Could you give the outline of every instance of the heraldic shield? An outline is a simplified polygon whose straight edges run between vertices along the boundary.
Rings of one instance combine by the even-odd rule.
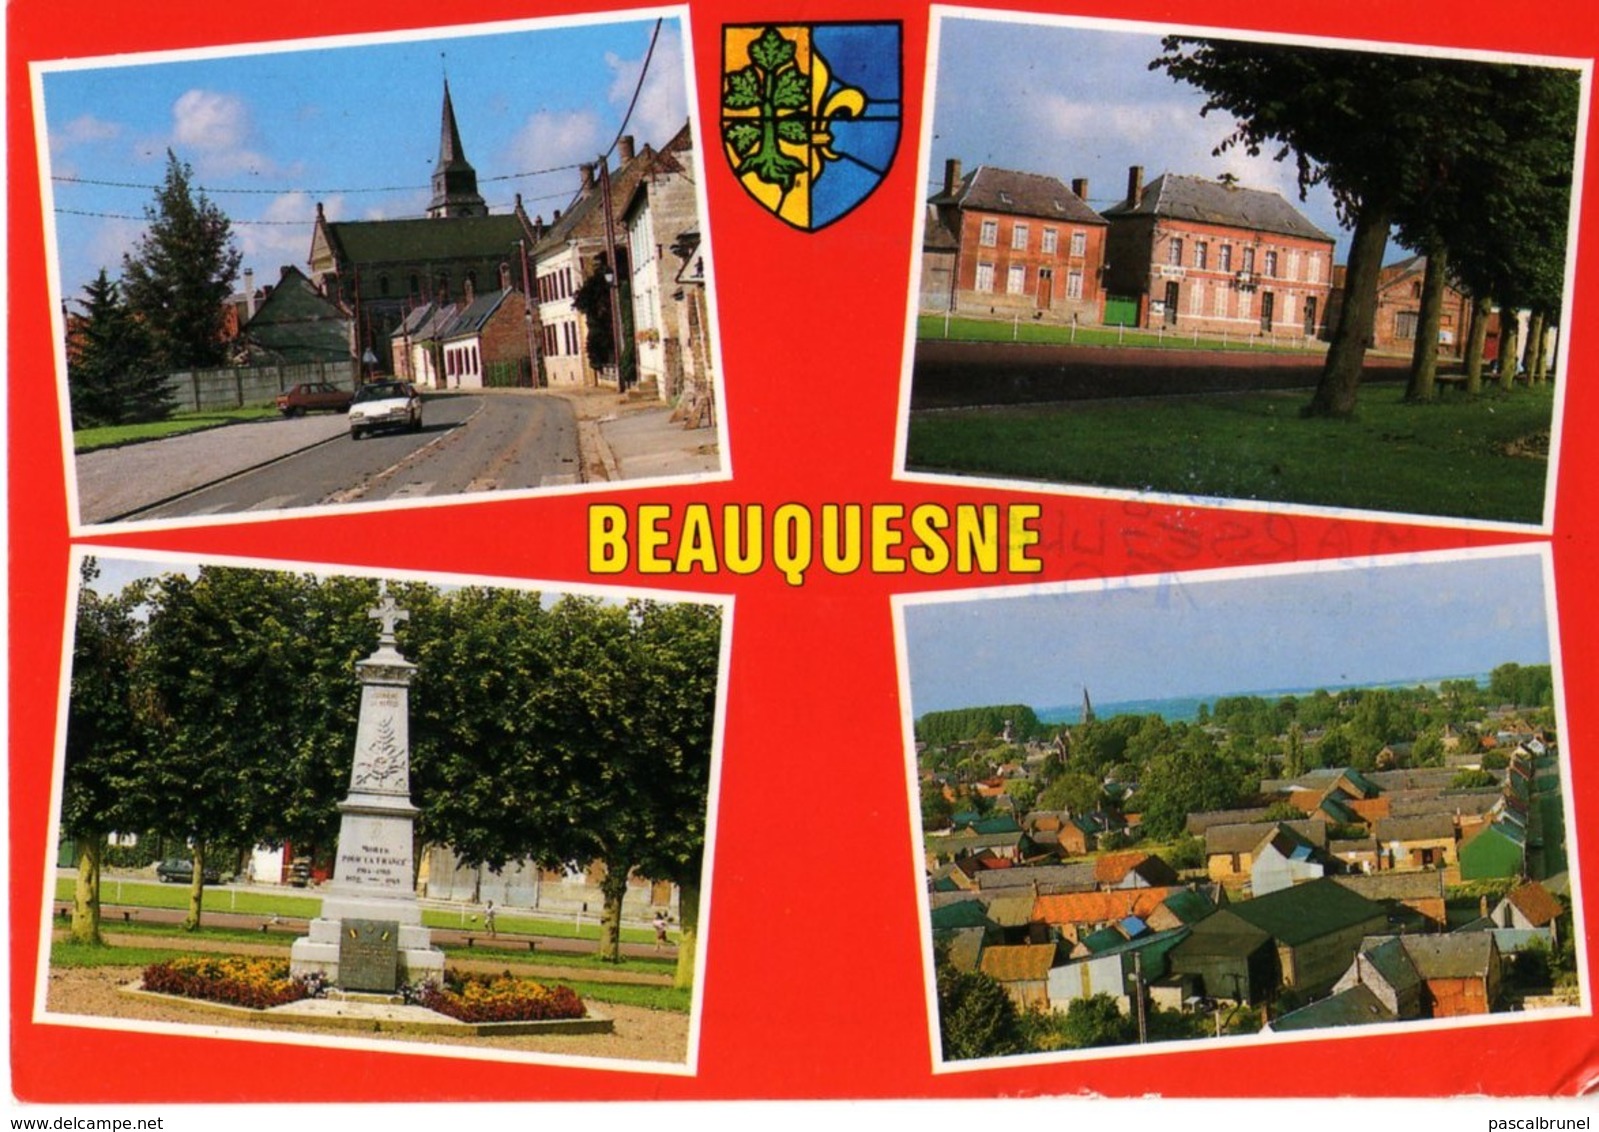
[[[727,159],[746,192],[784,222],[804,231],[815,231],[844,217],[875,190],[893,162],[900,134],[902,71],[899,22],[724,26],[720,136]]]

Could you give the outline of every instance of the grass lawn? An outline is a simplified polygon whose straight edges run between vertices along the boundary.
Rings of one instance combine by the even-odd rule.
[[[207,887],[203,899],[203,910],[209,911],[267,915],[275,914],[293,918],[312,918],[319,914],[321,905],[320,897],[219,889]],[[101,903],[157,908],[184,909],[188,907],[189,885],[102,878]],[[59,901],[72,901],[74,894],[74,880],[67,878],[56,881],[55,898]]]
[[[572,919],[525,916],[496,912],[496,929],[502,933],[524,934],[553,938],[596,940],[600,938],[599,926],[590,914],[580,925]],[[461,911],[424,908],[423,913],[424,926],[471,932],[482,932],[482,910],[477,908]],[[654,930],[624,927],[621,931],[622,942],[647,943],[654,941]],[[675,942],[678,933],[669,930],[668,937]]]
[[[1027,344],[1158,347],[1209,350],[1326,353],[1326,343],[1282,331],[1274,338],[1247,334],[1226,339],[1112,326],[1077,326],[1020,320],[951,317],[947,323],[942,315],[918,315],[917,339],[981,342],[1018,342]]]
[[[235,409],[175,414],[167,420],[134,424],[93,427],[73,430],[74,452],[80,454],[100,449],[152,440],[242,422],[278,416],[276,406],[266,405]]]
[[[1553,397],[1551,385],[1487,393],[1473,401],[1452,390],[1430,405],[1406,405],[1400,385],[1365,386],[1353,420],[1301,419],[1298,409],[1310,399],[1305,391],[915,413],[910,423],[906,466],[913,470],[1007,477],[1198,496],[1276,501],[1525,523],[1541,522]]]

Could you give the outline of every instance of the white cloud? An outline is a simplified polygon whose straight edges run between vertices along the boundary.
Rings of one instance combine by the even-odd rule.
[[[121,133],[122,127],[117,123],[100,119],[91,114],[84,114],[67,123],[62,128],[51,133],[49,142],[52,152],[58,153],[85,144],[115,140]]]
[[[267,223],[240,223],[233,226],[235,240],[247,263],[256,269],[257,280],[270,282],[277,277],[276,267],[287,264],[303,267],[309,254],[315,215],[315,201],[309,194],[296,191],[275,196],[256,219]]]
[[[531,115],[513,137],[510,144],[509,160],[518,172],[593,161],[609,141],[597,114],[588,110],[567,112],[539,111]],[[574,175],[571,179],[574,189],[577,180]]]
[[[650,61],[650,68],[626,131],[638,139],[658,147],[674,136],[688,118],[684,85],[684,59],[681,41],[675,29],[664,26]],[[605,60],[614,73],[607,97],[619,114],[625,112],[638,82],[644,56],[630,60],[608,53]]]
[[[84,277],[85,282],[93,276],[103,264],[113,278],[120,276],[123,254],[133,252],[146,230],[145,224],[135,220],[111,218],[102,220],[94,229],[88,241],[82,258],[93,266]]]
[[[248,105],[235,95],[192,88],[178,98],[172,108],[173,117],[172,146],[185,160],[189,160],[202,176],[219,177],[245,173],[267,173],[277,171],[275,162],[247,146],[255,135]]]

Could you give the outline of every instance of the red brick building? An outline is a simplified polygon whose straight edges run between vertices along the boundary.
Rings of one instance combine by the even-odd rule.
[[[1370,346],[1376,350],[1409,355],[1413,351],[1419,322],[1422,288],[1427,262],[1425,256],[1412,256],[1382,268],[1379,274],[1377,303]],[[1473,308],[1471,297],[1446,284],[1440,317],[1439,350],[1441,356],[1464,357],[1470,331]],[[1490,316],[1484,350],[1485,361],[1491,361],[1498,356],[1498,320],[1496,312]],[[1331,300],[1333,311],[1341,310],[1343,299],[1343,269],[1339,268],[1335,277],[1336,286]]]
[[[924,240],[922,310],[976,315],[1013,316],[1059,321],[1101,322],[1103,300],[1102,281],[1107,225],[1085,202],[1087,182],[1079,179],[1070,187],[1052,176],[981,166],[962,178],[960,161],[947,161],[944,189],[930,199],[929,231]],[[937,263],[926,262],[925,248],[944,246],[946,253]],[[949,267],[947,249],[953,244],[953,265]]]
[[[1111,296],[1136,301],[1137,325],[1212,336],[1259,334],[1314,337],[1319,334],[1327,313],[1332,277],[1334,239],[1314,226],[1279,194],[1196,177],[1165,174],[1144,186],[1142,166],[1130,169],[1127,198],[1103,213],[1110,224],[1105,287]]]

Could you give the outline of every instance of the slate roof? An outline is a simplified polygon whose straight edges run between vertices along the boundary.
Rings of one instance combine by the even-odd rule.
[[[957,238],[942,222],[935,207],[928,205],[925,223],[923,245],[925,250],[953,252],[958,251],[959,243]]]
[[[1212,826],[1204,831],[1206,855],[1225,853],[1233,854],[1251,852],[1268,836],[1275,832],[1279,825],[1287,827],[1316,847],[1325,847],[1327,840],[1327,825],[1326,821],[1305,819],[1280,823],[1254,823]]]
[[[350,353],[350,316],[318,290],[305,275],[293,266],[283,266],[279,282],[260,301],[254,316],[241,328],[241,335],[252,348],[286,363],[348,360]]]
[[[1283,1032],[1395,1021],[1396,1017],[1368,987],[1361,983],[1347,989],[1280,1016],[1270,1022],[1272,1032]]]
[[[962,209],[1059,220],[1082,224],[1104,225],[1106,221],[1076,196],[1066,184],[1053,176],[1009,170],[981,164],[965,176],[952,193],[940,193],[929,199],[933,205],[954,205]]]
[[[1495,948],[1493,937],[1490,933],[1473,933],[1402,936],[1400,941],[1420,977],[1427,980],[1442,979],[1483,978],[1489,970]]]
[[[485,216],[442,219],[418,219],[326,222],[323,228],[341,263],[372,265],[387,263],[407,264],[489,257],[510,260],[518,239],[526,239],[527,231],[515,213]]]
[[[983,891],[1004,888],[1030,888],[1036,884],[1040,893],[1090,891],[1095,887],[1093,865],[1090,860],[1071,864],[1021,867],[1002,871],[982,873],[978,878],[978,888]]]
[[[1204,834],[1211,826],[1257,823],[1268,813],[1268,807],[1253,807],[1232,810],[1197,812],[1188,814],[1184,827],[1188,833],[1196,835]]]
[[[559,218],[548,228],[532,250],[533,259],[539,260],[565,248],[568,241],[584,237],[604,237],[603,191],[596,171],[594,184],[589,190],[577,193]],[[610,173],[611,197],[614,216],[619,221],[625,204],[650,165],[655,152],[646,144],[629,160]],[[625,239],[625,230],[618,233],[618,241]]]
[[[1339,885],[1330,878],[1324,877],[1231,905],[1229,911],[1267,932],[1276,940],[1289,946],[1296,946],[1371,919],[1383,919],[1385,914],[1381,906]]]
[[[1449,812],[1380,819],[1375,825],[1373,832],[1380,843],[1453,839],[1455,832],[1454,819]]]
[[[983,950],[979,966],[982,972],[1002,982],[1044,980],[1056,960],[1057,946],[1049,944],[993,945]]]
[[[1442,898],[1442,872],[1435,870],[1416,871],[1387,871],[1368,874],[1357,873],[1333,877],[1335,882],[1369,900],[1408,900],[1434,898]]]
[[[1390,817],[1394,818],[1433,814],[1482,815],[1492,810],[1502,795],[1497,787],[1471,791],[1447,791],[1413,790],[1390,793]]]
[[[456,312],[456,316],[448,326],[444,328],[440,336],[446,339],[480,333],[484,326],[503,303],[514,291],[508,288],[476,296],[471,303]]]
[[[1400,937],[1368,937],[1362,940],[1359,953],[1371,966],[1382,980],[1399,995],[1419,985],[1422,979]]]
[[[1246,188],[1200,177],[1166,173],[1154,179],[1144,189],[1141,202],[1135,209],[1127,199],[1104,211],[1106,219],[1140,216],[1157,216],[1171,219],[1230,226],[1330,242],[1333,238],[1316,227],[1278,193]]]

